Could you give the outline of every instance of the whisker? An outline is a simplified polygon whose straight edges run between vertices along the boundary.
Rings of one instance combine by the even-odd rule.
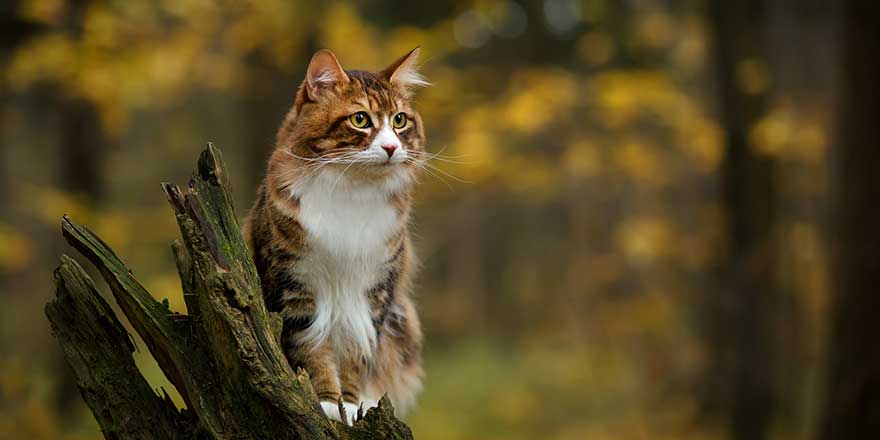
[[[290,156],[304,161],[311,162],[321,161],[322,160],[320,157],[310,158],[299,156],[291,152],[286,150],[282,150],[282,152]]]
[[[353,166],[353,165],[358,162],[352,162],[352,163],[345,167],[343,170],[334,182],[330,192],[331,196],[335,191],[335,189],[337,185],[347,170]]]
[[[458,155],[454,156],[448,155],[444,155],[440,153],[435,153],[415,151],[408,151],[408,153],[416,156],[436,158],[440,158],[454,160],[464,159],[465,158],[470,157],[470,155]]]
[[[293,188],[317,174],[320,170],[328,165],[340,163],[344,164],[348,163],[350,166],[359,161],[349,160],[349,159],[355,156],[359,151],[353,151],[339,155],[339,157],[318,162],[307,163],[305,167],[291,170],[283,174],[281,178],[285,179],[292,176],[296,176],[296,180],[288,185],[288,188],[293,187]],[[303,168],[307,171],[303,174],[297,176],[303,169]]]
[[[331,151],[323,156],[319,156],[311,158],[300,156],[286,150],[282,150],[282,152],[297,159],[309,162],[323,162],[356,154],[362,150],[354,148],[338,148]]]
[[[449,163],[460,165],[472,165],[476,163],[472,161],[463,161],[452,159],[445,157],[431,154],[427,154],[422,156],[414,155],[416,159],[423,160],[423,161],[436,160],[444,162]]]
[[[306,167],[315,166],[315,164],[322,165],[333,163],[348,163],[349,159],[356,157],[357,151],[352,152],[348,152],[334,157],[326,158],[316,158],[312,159],[308,158],[302,158],[308,162]],[[290,174],[294,174],[302,168],[296,168],[289,171]],[[284,152],[298,158],[300,157],[288,152]]]
[[[451,191],[455,191],[455,189],[441,176],[432,171],[426,167],[422,163],[414,162],[409,162],[418,167],[427,174],[435,178],[440,181],[448,187]]]
[[[471,157],[471,154],[449,155],[445,155],[441,154],[448,148],[448,145],[444,145],[440,150],[434,153],[429,152],[425,151],[412,151],[413,153],[422,154],[434,155],[446,158],[452,158],[450,159]]]
[[[299,178],[299,180],[304,180],[309,178],[314,175],[323,168],[330,164],[345,163],[354,163],[354,161],[348,162],[344,162],[340,159],[341,160],[327,161],[320,164],[310,171]]]
[[[451,174],[439,168],[428,163],[424,164],[430,168],[456,181],[462,183],[468,184],[472,184],[474,182],[459,177]]]
[[[467,184],[471,184],[472,182],[451,174],[427,162],[423,162],[418,165],[423,166],[423,170],[429,168],[437,172],[458,182]]]

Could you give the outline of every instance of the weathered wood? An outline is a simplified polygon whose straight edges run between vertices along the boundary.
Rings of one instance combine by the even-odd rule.
[[[93,232],[65,217],[62,222],[63,236],[96,266],[108,284],[118,304],[194,415],[189,430],[176,429],[177,418],[162,425],[171,426],[162,435],[130,435],[125,438],[186,438],[194,432],[215,439],[355,439],[375,438],[404,439],[413,438],[409,428],[394,417],[390,403],[386,398],[353,427],[329,420],[324,415],[305,372],[295,373],[286,360],[280,347],[281,319],[265,309],[260,288],[260,281],[241,233],[230,195],[228,180],[220,152],[209,144],[200,157],[197,171],[185,189],[169,184],[162,184],[175,213],[182,235],[182,242],[175,242],[172,247],[187,305],[187,315],[175,314],[151,296],[107,245]],[[71,328],[87,325],[79,322],[61,328],[57,322],[61,315],[48,312],[59,307],[50,305],[47,311],[63,349],[89,356],[101,346],[90,346],[87,339],[76,344],[61,336],[62,332],[78,332]],[[110,389],[105,394],[121,400],[118,382],[105,382],[91,370],[97,367],[80,361],[73,370],[81,383],[97,382],[95,386]],[[124,424],[125,412],[132,405],[108,406],[106,398],[100,397],[90,404],[99,419],[96,408],[108,413],[113,426]],[[114,360],[103,363],[100,368],[120,371],[120,375],[143,381],[139,373]],[[63,277],[58,280],[60,305],[61,293],[74,290],[77,297],[88,295],[89,285],[65,283]],[[137,433],[140,425],[134,424],[125,428]],[[95,305],[92,314],[103,314],[103,309]],[[140,411],[148,415],[158,410]],[[61,273],[68,271],[62,263]]]
[[[65,358],[72,369],[84,399],[95,415],[106,438],[139,439],[182,439],[199,438],[198,425],[190,412],[178,412],[168,395],[158,396],[140,374],[131,355],[135,348],[128,334],[106,302],[96,290],[91,280],[74,260],[65,255],[59,268],[55,270],[56,296],[46,307],[46,314],[52,324],[53,334],[59,339]]]

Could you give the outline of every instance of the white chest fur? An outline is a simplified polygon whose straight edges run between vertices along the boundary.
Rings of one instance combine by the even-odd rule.
[[[309,250],[294,270],[298,278],[314,291],[316,311],[314,321],[303,334],[301,341],[312,347],[327,340],[338,354],[342,350],[352,350],[369,358],[375,349],[377,341],[366,292],[379,281],[381,264],[389,257],[386,242],[395,228],[399,227],[396,210],[388,203],[389,188],[378,185],[364,185],[349,181],[345,176],[340,177],[337,170],[322,171],[291,189],[291,195],[300,199],[299,219],[306,231]]]

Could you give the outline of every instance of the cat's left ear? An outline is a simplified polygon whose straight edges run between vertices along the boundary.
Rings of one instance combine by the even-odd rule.
[[[411,51],[393,63],[381,73],[389,82],[398,84],[405,87],[423,87],[431,85],[417,70],[416,60],[420,50],[418,46]]]
[[[315,100],[321,89],[338,82],[343,83],[348,82],[349,78],[339,63],[335,55],[330,51],[326,49],[322,49],[314,54],[307,69],[305,87],[308,98]]]

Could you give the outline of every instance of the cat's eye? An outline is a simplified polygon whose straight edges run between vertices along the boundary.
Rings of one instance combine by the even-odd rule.
[[[357,112],[353,114],[348,119],[355,128],[367,128],[371,126],[371,122],[369,117],[366,112],[360,111],[362,112]]]
[[[399,129],[403,128],[406,124],[407,122],[407,118],[405,114],[403,113],[398,113],[393,117],[392,122],[392,124],[395,129]]]

